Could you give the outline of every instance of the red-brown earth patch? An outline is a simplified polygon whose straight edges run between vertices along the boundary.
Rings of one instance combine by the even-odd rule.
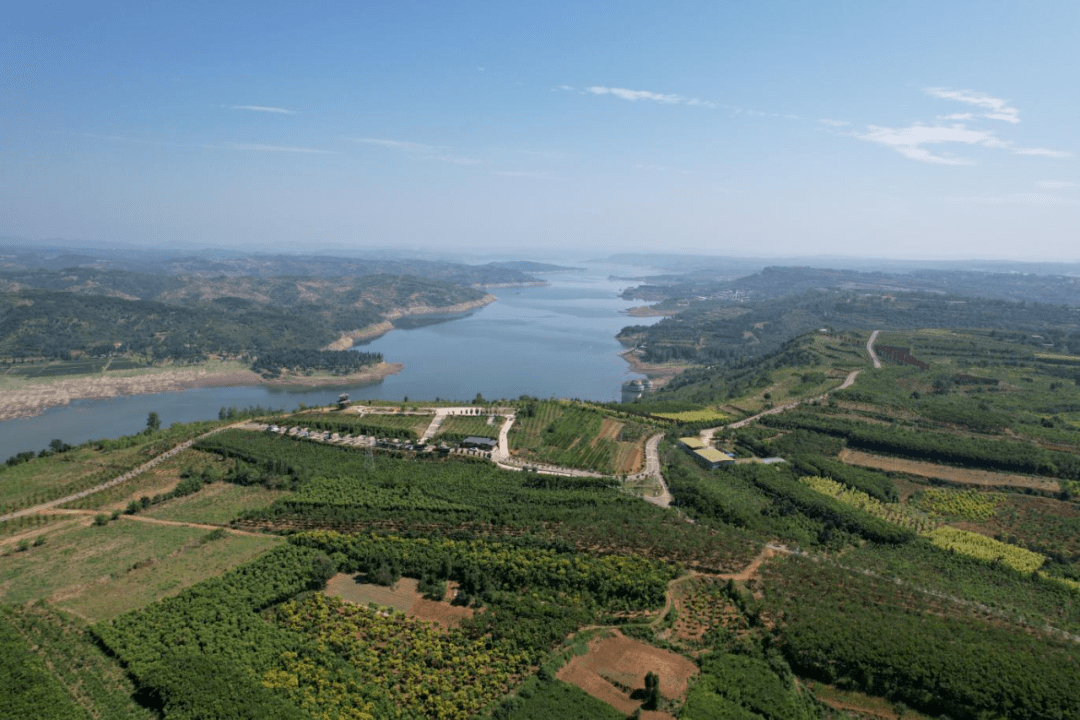
[[[640,702],[630,698],[630,691],[643,688],[645,675],[652,671],[660,677],[660,695],[671,700],[684,700],[689,681],[699,670],[694,662],[684,656],[625,637],[616,630],[609,635],[590,640],[587,654],[575,657],[559,671],[557,678],[576,685],[589,694],[611,705],[621,712],[631,713],[640,707]],[[655,712],[641,717],[671,718],[667,713]]]
[[[328,581],[325,591],[326,595],[340,598],[348,603],[365,606],[372,603],[382,607],[390,607],[409,616],[436,623],[445,628],[456,627],[466,618],[472,617],[476,612],[471,608],[453,605],[449,602],[457,595],[457,583],[449,583],[445,601],[426,600],[417,590],[419,580],[412,578],[402,578],[390,587],[356,581],[356,576],[344,573],[339,573]]]

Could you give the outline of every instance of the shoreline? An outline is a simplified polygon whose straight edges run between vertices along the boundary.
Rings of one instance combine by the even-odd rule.
[[[660,309],[655,305],[643,305],[631,307],[621,312],[632,317],[665,317],[677,315],[678,310],[664,310]]]
[[[340,351],[350,349],[357,341],[374,339],[396,328],[391,321],[403,317],[416,315],[439,314],[449,314],[464,313],[481,308],[497,300],[496,296],[487,293],[480,299],[454,305],[437,307],[427,306],[418,306],[401,310],[396,310],[386,314],[382,322],[376,323],[354,330],[343,332],[339,338],[328,345],[323,349]]]
[[[15,390],[0,392],[0,422],[7,420],[34,417],[53,407],[67,405],[76,400],[109,399],[126,395],[154,394],[199,388],[248,386],[299,387],[340,386],[375,382],[404,369],[402,363],[383,363],[350,375],[290,376],[267,380],[254,371],[237,367],[212,370],[198,366],[172,370],[167,369],[122,377],[96,376],[65,379],[46,384],[32,385]]]
[[[471,286],[478,289],[483,288],[495,288],[493,289],[505,288],[547,287],[551,285],[549,281],[537,280],[539,281],[521,282],[497,283],[478,283]],[[562,272],[569,272],[567,271],[559,271]]]
[[[629,364],[632,371],[646,375],[653,383],[654,390],[662,387],[678,374],[693,366],[689,364],[657,364],[644,362],[636,355],[633,348],[619,353],[619,356]]]

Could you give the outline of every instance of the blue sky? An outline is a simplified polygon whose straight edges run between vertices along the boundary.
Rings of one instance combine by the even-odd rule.
[[[400,246],[430,249],[489,248],[526,255],[541,247],[591,252],[632,250],[766,256],[831,254],[885,257],[1080,260],[1080,134],[1074,128],[1080,109],[1080,3],[1072,2],[559,2],[481,2],[289,3],[172,2],[16,3],[0,26],[0,235],[156,245],[189,244],[292,251]]]

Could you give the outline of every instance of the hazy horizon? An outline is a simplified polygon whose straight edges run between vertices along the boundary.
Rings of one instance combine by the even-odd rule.
[[[41,5],[14,8],[0,35],[0,233],[44,244],[66,237],[71,244],[362,254],[390,249],[539,258],[536,248],[582,257],[624,252],[695,254],[750,258],[860,258],[881,260],[1080,262],[1080,179],[1073,123],[1080,52],[1074,40],[1080,5],[1047,1],[1027,3],[913,2],[895,6],[833,2],[689,3],[673,8],[642,2],[592,8],[566,3],[508,7],[497,3],[271,8],[252,3]]]

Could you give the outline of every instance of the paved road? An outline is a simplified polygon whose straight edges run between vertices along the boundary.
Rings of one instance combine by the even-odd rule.
[[[647,495],[642,496],[646,501],[663,508],[668,508],[674,499],[670,493],[662,474],[661,464],[659,459],[658,446],[663,437],[662,433],[651,436],[645,446],[646,463],[644,469],[635,475],[629,476],[628,480],[652,479],[658,482],[661,488],[661,493],[653,498]]]
[[[424,444],[431,439],[436,433],[444,420],[449,414],[446,410],[436,408],[435,415],[422,437],[420,441]]]
[[[218,428],[179,445],[171,449],[149,461],[117,477],[88,489],[77,493],[48,502],[0,516],[0,522],[27,515],[35,514],[90,495],[130,479],[152,468],[167,459],[190,447],[199,440],[226,429],[240,425],[240,424]]]
[[[492,454],[492,458],[496,463],[510,460],[508,433],[516,418],[516,414],[505,415],[499,434],[499,444]]]
[[[871,334],[866,346],[867,351],[873,363],[874,368],[881,368],[881,363],[873,348],[873,346],[881,330],[874,330]]]

